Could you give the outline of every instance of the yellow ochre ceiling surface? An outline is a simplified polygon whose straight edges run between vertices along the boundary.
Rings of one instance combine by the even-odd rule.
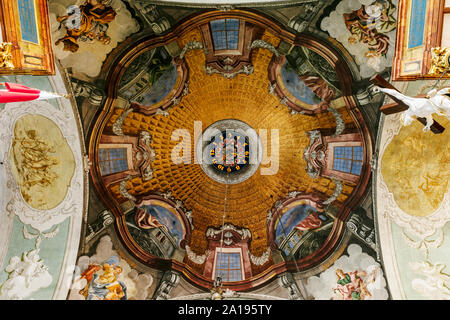
[[[220,227],[222,223],[225,192],[227,187],[226,214],[225,221],[240,227],[248,228],[252,234],[250,250],[257,257],[267,250],[266,214],[276,201],[285,198],[290,191],[298,191],[308,193],[316,190],[331,196],[335,189],[335,185],[331,179],[320,177],[313,179],[307,175],[303,152],[309,144],[308,131],[320,128],[336,128],[336,120],[329,111],[312,117],[299,114],[291,115],[289,108],[280,104],[279,98],[269,93],[268,67],[273,55],[269,50],[254,49],[251,58],[255,70],[250,76],[239,74],[234,78],[228,79],[217,74],[207,75],[204,70],[205,56],[203,50],[193,50],[188,52],[185,57],[189,71],[189,94],[183,97],[179,105],[170,109],[168,118],[162,115],[148,116],[133,112],[128,115],[123,124],[122,128],[125,135],[136,135],[143,130],[149,131],[153,138],[152,147],[156,153],[156,158],[152,163],[154,178],[149,181],[143,181],[139,176],[127,182],[127,191],[136,197],[157,191],[162,192],[171,191],[173,197],[182,201],[187,209],[193,212],[194,228],[189,246],[196,254],[202,254],[207,248],[206,231],[209,226]],[[204,173],[199,164],[194,164],[193,151],[191,157],[192,164],[174,164],[171,160],[172,149],[180,142],[171,140],[171,135],[174,130],[184,127],[194,138],[194,121],[202,121],[202,131],[215,122],[224,119],[235,119],[245,122],[257,131],[261,129],[279,129],[279,171],[274,175],[261,175],[259,169],[251,178],[241,183],[227,186],[210,178]],[[201,41],[201,35],[198,30],[194,30],[179,38],[179,46],[183,47],[188,41]],[[354,185],[344,183],[343,193],[336,199],[341,203],[352,193]],[[107,125],[109,129],[124,110],[115,107]],[[119,184],[109,186],[109,190],[119,202],[126,201],[119,193]],[[261,38],[277,47],[280,39],[267,32]],[[345,108],[338,109],[346,124],[354,122]],[[252,266],[253,275],[263,271],[273,260],[269,260],[264,266]],[[184,260],[197,271],[201,270],[200,266],[187,259]],[[191,151],[195,149],[195,142],[191,141]],[[267,150],[271,150],[269,135]]]
[[[447,190],[450,176],[450,133],[447,129],[441,134],[424,134],[422,130],[423,126],[415,120],[414,124],[400,128],[399,134],[395,136],[387,148],[382,159],[382,175],[397,204],[405,212],[414,216],[428,216],[437,210],[442,201]],[[450,122],[446,117],[435,115],[437,121],[446,128],[450,127]]]

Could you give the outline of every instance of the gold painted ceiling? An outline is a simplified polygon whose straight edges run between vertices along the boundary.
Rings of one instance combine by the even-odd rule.
[[[317,129],[336,129],[336,120],[331,112],[324,112],[311,116],[300,114],[291,115],[291,109],[280,103],[280,99],[268,90],[270,83],[267,71],[274,54],[267,49],[258,48],[251,51],[251,62],[255,71],[249,75],[240,74],[230,79],[217,74],[209,75],[204,71],[205,55],[204,50],[191,50],[184,56],[189,73],[189,94],[183,96],[179,104],[169,109],[169,116],[159,115],[147,115],[134,111],[128,114],[123,122],[122,129],[124,135],[137,136],[142,131],[148,131],[152,137],[151,147],[155,152],[155,158],[152,163],[153,179],[146,181],[139,177],[134,177],[125,184],[129,194],[137,198],[157,192],[170,192],[173,198],[181,200],[185,208],[191,211],[194,225],[189,245],[194,254],[202,255],[209,247],[205,234],[209,227],[220,228],[223,223],[224,206],[226,193],[225,222],[251,231],[251,239],[248,250],[255,256],[261,256],[268,248],[267,212],[274,207],[276,202],[286,198],[289,192],[296,191],[306,194],[318,192],[329,198],[337,187],[331,179],[323,177],[311,178],[307,173],[303,153],[311,141],[305,132]],[[191,164],[174,164],[171,160],[171,151],[180,142],[171,140],[172,133],[177,129],[187,129],[194,138],[194,121],[202,121],[202,131],[215,122],[224,119],[236,119],[244,122],[256,130],[265,129],[269,132],[266,150],[271,150],[270,133],[272,129],[279,130],[279,169],[275,175],[261,175],[259,170],[249,179],[239,184],[227,185],[214,181],[204,173],[199,164],[195,164],[193,152],[197,142],[191,141]],[[202,36],[199,29],[194,29],[180,36],[177,42],[181,49],[190,41],[202,41]],[[108,193],[119,203],[126,201],[120,191],[120,181],[105,186]],[[104,131],[111,132],[114,124],[124,111],[122,107],[113,107]],[[335,202],[339,208],[353,191],[356,184],[344,182],[342,192]],[[281,39],[265,30],[260,38],[277,48]],[[338,111],[347,126],[355,127],[354,121],[342,103]],[[252,265],[252,274],[256,275],[265,270],[275,262],[271,258],[262,265]],[[204,266],[197,264],[185,257],[183,262],[200,275]],[[262,168],[270,165],[261,164]]]

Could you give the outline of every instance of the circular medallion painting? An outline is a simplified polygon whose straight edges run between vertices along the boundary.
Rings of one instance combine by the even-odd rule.
[[[207,128],[197,143],[197,154],[201,155],[200,163],[203,170],[208,176],[218,182],[226,184],[236,184],[245,181],[255,173],[258,168],[262,158],[262,144],[255,130],[242,121],[230,119],[215,122]]]

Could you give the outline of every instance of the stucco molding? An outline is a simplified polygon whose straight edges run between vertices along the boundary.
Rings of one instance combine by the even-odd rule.
[[[31,102],[6,104],[4,110],[0,114],[0,122],[4,124],[0,128],[0,139],[6,142],[5,159],[10,159],[10,155],[12,151],[12,142],[14,138],[14,128],[17,120],[26,115],[33,114],[41,115],[50,119],[58,126],[69,145],[75,161],[75,171],[66,195],[64,199],[59,205],[52,209],[48,210],[38,210],[33,208],[26,203],[20,191],[20,187],[17,183],[12,173],[12,169],[9,161],[5,161],[4,165],[6,170],[7,180],[7,186],[12,192],[12,196],[7,203],[6,210],[9,214],[14,214],[18,216],[22,223],[29,225],[40,232],[43,232],[62,222],[67,218],[76,214],[82,212],[83,196],[83,162],[79,145],[77,131],[67,124],[72,122],[74,116],[68,109],[56,110],[54,106],[45,101],[33,101]]]

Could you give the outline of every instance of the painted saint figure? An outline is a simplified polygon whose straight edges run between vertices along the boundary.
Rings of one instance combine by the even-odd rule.
[[[136,225],[143,229],[151,229],[160,227],[163,228],[167,231],[167,227],[159,222],[158,219],[151,214],[146,212],[146,211],[141,208],[137,208],[136,210],[135,219]]]
[[[384,34],[391,31],[396,27],[396,22],[392,15],[395,9],[395,7],[391,1],[381,1],[376,1],[373,5],[363,6],[358,10],[344,15],[346,27],[350,31],[351,35],[348,40],[350,44],[355,44],[361,42],[368,45],[369,51],[365,53],[368,58],[373,57],[379,57],[387,54],[389,43],[389,37]]]
[[[302,236],[305,231],[310,230],[316,229],[322,226],[322,221],[319,217],[318,213],[315,211],[307,208],[306,212],[307,216],[302,221],[298,223],[295,227],[299,232]]]
[[[348,273],[344,273],[342,269],[337,269],[336,272],[338,279],[337,284],[339,285],[333,290],[338,294],[341,299],[346,300],[363,300],[367,297],[371,297],[371,293],[367,289],[367,282],[362,279],[367,275],[365,271],[359,272],[356,270]],[[371,281],[372,283],[375,279],[375,275],[373,275],[373,279]]]
[[[87,285],[79,292],[88,300],[127,300],[126,288],[125,284],[121,281],[118,280],[118,275],[122,272],[122,268],[118,264],[118,259],[116,256],[112,256],[108,261],[104,262],[102,266],[98,265],[91,265],[82,273],[81,278],[87,279]]]
[[[64,37],[56,41],[56,45],[63,42],[65,51],[75,52],[79,49],[78,40],[85,41],[91,41],[96,40],[106,45],[110,43],[111,39],[106,33],[109,24],[116,17],[116,13],[112,7],[105,5],[107,1],[95,0],[86,0],[85,4],[78,6],[70,6],[67,11],[67,15],[58,17],[57,21],[66,28],[66,33]]]

